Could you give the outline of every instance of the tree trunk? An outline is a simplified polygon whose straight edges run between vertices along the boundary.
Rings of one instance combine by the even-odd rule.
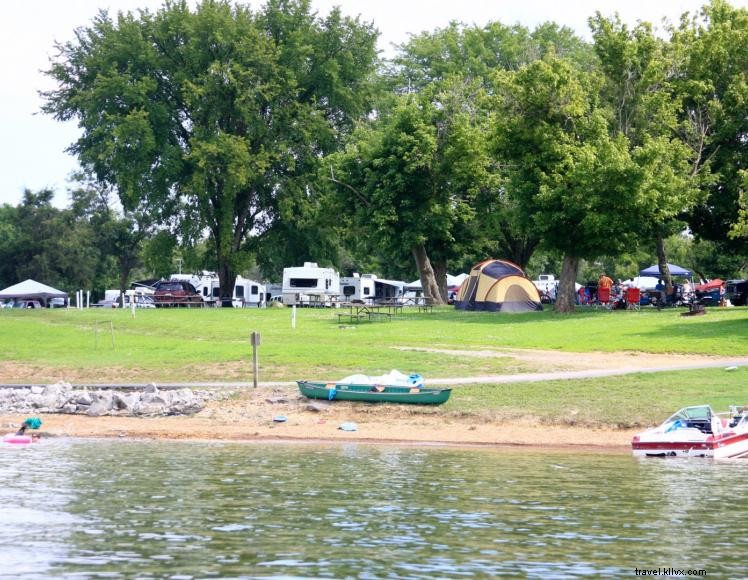
[[[424,296],[431,304],[438,305],[445,304],[441,298],[433,269],[425,248],[423,244],[412,247],[412,253],[415,259],[418,270]]]
[[[668,267],[664,239],[661,233],[658,233],[656,237],[656,250],[658,261],[658,266],[660,274],[660,278],[665,282],[666,287],[666,291],[668,295],[672,293],[672,278]]]
[[[580,257],[565,255],[563,261],[557,294],[557,298],[554,309],[557,313],[570,313],[575,311],[576,297],[576,292],[575,285],[580,261]]]
[[[219,263],[218,271],[221,307],[233,307],[232,299],[233,291],[237,275],[236,275],[225,261],[221,260]]]
[[[432,263],[437,287],[443,303],[447,303],[448,299],[447,274],[447,265],[446,261],[437,261]]]

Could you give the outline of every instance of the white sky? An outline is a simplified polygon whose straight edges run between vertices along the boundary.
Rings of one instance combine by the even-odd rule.
[[[18,204],[25,188],[35,191],[49,186],[57,191],[56,203],[61,206],[67,205],[67,179],[78,163],[63,150],[78,137],[78,131],[75,122],[62,124],[39,112],[41,102],[36,91],[52,88],[50,82],[40,71],[47,68],[54,51],[54,42],[69,40],[75,27],[88,25],[99,9],[130,11],[139,8],[157,9],[163,3],[159,0],[24,0],[4,4],[0,27],[0,124],[0,203]],[[606,16],[618,12],[623,20],[632,24],[641,19],[659,25],[664,17],[676,23],[682,13],[697,11],[707,0],[388,0],[313,0],[314,7],[321,14],[326,14],[332,6],[339,5],[344,13],[373,22],[380,32],[380,49],[391,55],[391,44],[405,42],[410,34],[445,26],[452,20],[481,25],[493,20],[508,24],[519,23],[531,28],[545,21],[553,21],[570,27],[589,39],[586,21],[597,9]],[[731,0],[734,6],[748,7],[748,0]],[[260,2],[249,2],[252,6],[259,7]]]

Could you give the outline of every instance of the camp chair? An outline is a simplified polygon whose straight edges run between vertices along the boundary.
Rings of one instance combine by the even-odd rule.
[[[641,296],[641,292],[639,288],[631,287],[626,290],[626,305],[627,309],[640,310]]]
[[[610,288],[598,288],[597,293],[597,304],[602,307],[606,308],[610,308],[610,295],[611,291]]]

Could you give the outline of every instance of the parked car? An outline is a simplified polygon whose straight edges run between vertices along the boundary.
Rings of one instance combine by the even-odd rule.
[[[156,306],[178,306],[199,305],[203,305],[203,298],[191,283],[183,280],[164,280],[157,282],[154,286],[153,300]]]
[[[91,305],[91,307],[102,308],[119,308],[119,303],[114,300],[101,300]]]
[[[48,308],[63,308],[67,305],[66,304],[65,298],[59,297],[54,297],[56,298],[51,298],[48,302]]]
[[[31,309],[37,308],[38,309],[43,308],[40,302],[36,300],[17,300],[13,303],[12,308]]]

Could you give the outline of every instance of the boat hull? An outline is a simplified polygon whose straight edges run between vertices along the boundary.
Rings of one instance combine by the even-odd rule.
[[[316,399],[350,401],[399,403],[406,404],[417,404],[436,405],[445,403],[451,395],[451,389],[434,389],[390,386],[376,387],[369,385],[362,385],[303,381],[297,381],[301,394],[309,398]]]
[[[644,457],[700,457],[720,459],[735,458],[748,456],[748,432],[738,434],[729,434],[719,437],[707,436],[700,439],[680,440],[673,438],[640,437],[632,442],[632,451],[635,456]]]

